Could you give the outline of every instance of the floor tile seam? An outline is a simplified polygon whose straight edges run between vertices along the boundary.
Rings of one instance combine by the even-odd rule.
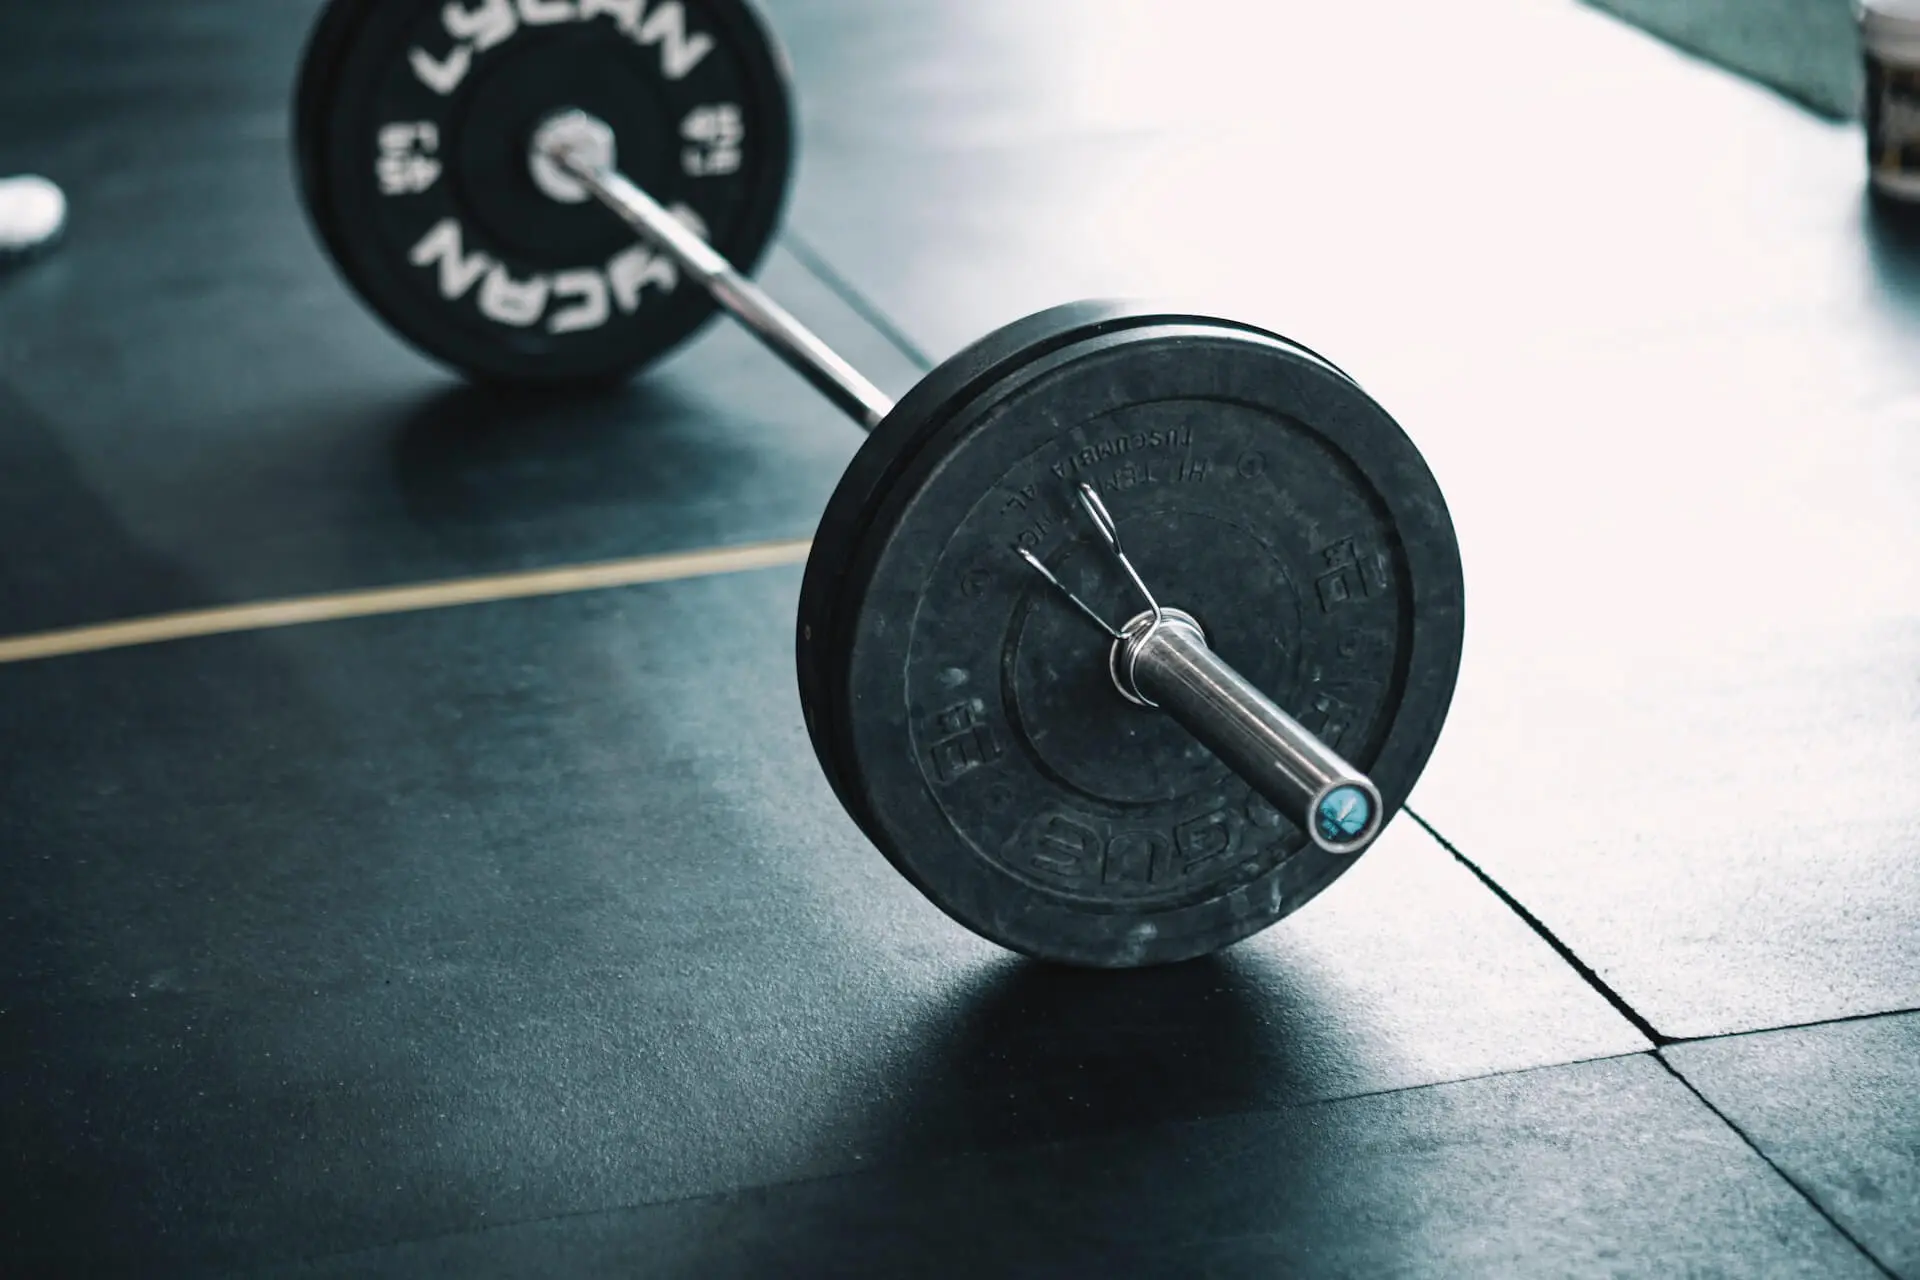
[[[932,370],[937,363],[891,316],[863,291],[853,284],[849,277],[830,263],[822,252],[796,230],[789,228],[782,233],[781,243],[791,256],[819,283],[872,328],[923,374]]]
[[[886,1163],[665,1196],[579,1208],[392,1240],[381,1244],[297,1257],[270,1265],[283,1268],[380,1255],[408,1247],[582,1219],[623,1214],[797,1189],[880,1174],[897,1176],[907,1171],[932,1170],[983,1157],[1015,1155],[1166,1128],[1181,1128],[1217,1122],[1313,1111],[1324,1107],[1595,1064],[1654,1056],[1655,1050],[1646,1049],[1500,1069],[1446,1079],[1270,1106],[1258,1106],[1183,1119],[1172,1119],[1029,1143],[956,1152],[927,1159]],[[258,1269],[234,1274],[258,1274]]]
[[[1571,967],[1658,1048],[1708,1043],[1785,1031],[1804,1030],[1919,1014],[1920,1006],[1887,1008],[1793,1022],[1744,1027],[1735,1030],[1694,1035],[1672,1035],[1659,1031],[1614,988],[1603,979],[1543,922],[1480,866],[1465,855],[1421,815],[1408,806],[1406,813],[1516,914]]]
[[[810,551],[810,538],[794,538],[676,550],[619,559],[559,564],[532,569],[261,599],[110,620],[0,637],[0,666],[185,640],[519,600],[554,597],[726,575],[800,564]]]
[[[1662,1033],[1540,918],[1417,812],[1409,806],[1404,811],[1517,917],[1592,989],[1656,1048],[1675,1042],[1675,1038]]]
[[[1646,1056],[1655,1050],[1648,1048],[1602,1052],[1517,1066],[1496,1068],[1447,1078],[1312,1098],[1300,1102],[1264,1107],[1257,1106],[1238,1111],[1197,1118],[1203,1120],[1237,1116],[1253,1116],[1311,1110],[1358,1101],[1384,1098],[1435,1089],[1529,1075],[1538,1072],[1555,1071]]]
[[[1670,1037],[1661,1048],[1699,1045],[1792,1031],[1811,1030],[1862,1022],[1920,1014],[1920,1005],[1863,1012],[1797,1022],[1764,1025],[1699,1035]]]
[[[1737,1123],[1665,1057],[1664,1048],[1654,1050],[1652,1055],[1664,1070],[1670,1075],[1724,1125],[1759,1159],[1818,1214],[1839,1236],[1850,1244],[1888,1280],[1901,1280],[1896,1272],[1835,1217],[1810,1189],[1790,1174],[1777,1162]]]

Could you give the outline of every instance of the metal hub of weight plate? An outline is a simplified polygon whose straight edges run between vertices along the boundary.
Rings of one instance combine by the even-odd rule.
[[[828,506],[806,571],[797,642],[802,697],[816,751],[843,804],[895,866],[959,922],[1006,946],[1046,960],[1111,967],[1165,963],[1213,952],[1276,922],[1326,888],[1354,859],[1323,852],[1169,718],[1121,698],[1108,672],[1109,639],[1016,554],[1025,547],[1115,625],[1138,613],[1140,600],[1075,508],[1074,486],[1091,483],[1111,512],[1132,558],[1164,604],[1193,614],[1217,653],[1375,781],[1390,815],[1402,805],[1437,739],[1455,683],[1462,636],[1462,579],[1457,546],[1442,496],[1422,457],[1393,420],[1336,366],[1278,335],[1214,318],[1112,304],[1071,304],[1001,329],[933,371],[868,438]]]
[[[618,164],[744,269],[752,269],[771,237],[785,198],[792,144],[787,76],[769,33],[745,0],[334,0],[316,26],[305,56],[296,103],[296,149],[305,205],[326,247],[354,288],[395,330],[430,355],[480,379],[553,383],[589,382],[624,377],[687,337],[716,311],[713,301],[585,196],[556,198],[528,168],[529,144],[543,121],[562,108],[583,108],[611,126]]]

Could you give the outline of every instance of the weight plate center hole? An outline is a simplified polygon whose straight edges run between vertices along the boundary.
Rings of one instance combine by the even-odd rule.
[[[1131,684],[1122,667],[1125,649],[1100,636],[1077,610],[1059,600],[1053,588],[1038,580],[1024,587],[1035,606],[1019,610],[1006,646],[1011,713],[1026,748],[1045,771],[1079,794],[1113,805],[1148,805],[1168,802],[1215,785],[1228,770],[1174,718],[1125,695]],[[1179,585],[1181,608],[1163,607],[1164,616],[1183,618],[1247,678],[1284,704],[1302,687],[1300,595],[1287,568],[1262,541],[1230,522],[1187,510],[1167,509],[1122,516],[1122,536],[1146,583]],[[1105,619],[1127,618],[1139,600],[1124,576],[1108,565],[1104,551],[1089,537],[1049,561]],[[1152,621],[1147,612],[1130,618],[1126,628]]]
[[[1120,629],[1121,634],[1109,648],[1109,674],[1117,691],[1129,702],[1144,708],[1156,708],[1155,704],[1139,690],[1135,668],[1140,648],[1145,642],[1149,631],[1158,620],[1163,625],[1183,625],[1192,629],[1203,645],[1207,643],[1205,629],[1193,615],[1175,607],[1163,605],[1158,616],[1151,610],[1143,611],[1127,621]]]
[[[535,130],[530,141],[528,159],[531,176],[540,191],[553,200],[567,204],[584,203],[590,199],[590,192],[565,168],[557,157],[561,153],[569,153],[590,167],[608,169],[618,168],[617,144],[612,128],[602,120],[578,109],[567,108],[548,116]]]

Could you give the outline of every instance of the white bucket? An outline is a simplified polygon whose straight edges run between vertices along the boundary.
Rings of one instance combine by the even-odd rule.
[[[1864,114],[1871,181],[1877,190],[1893,198],[1920,203],[1920,0],[1861,0],[1856,7],[1866,71]]]

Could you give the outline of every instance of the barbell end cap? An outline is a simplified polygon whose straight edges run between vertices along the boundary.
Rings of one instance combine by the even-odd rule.
[[[1338,856],[1355,856],[1365,850],[1378,836],[1383,826],[1384,806],[1376,788],[1363,779],[1343,779],[1329,786],[1313,802],[1308,834],[1316,846],[1325,852]]]

